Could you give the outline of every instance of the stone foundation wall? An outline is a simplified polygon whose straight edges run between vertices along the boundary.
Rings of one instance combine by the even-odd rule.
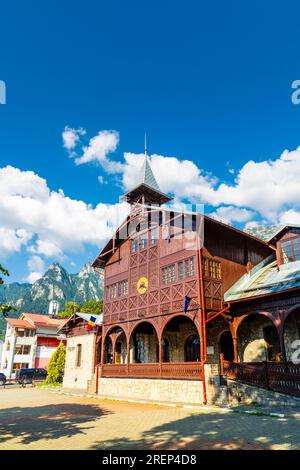
[[[282,407],[287,406],[291,406],[300,407],[300,398],[294,397],[276,392],[269,391],[262,388],[250,386],[233,380],[227,379],[227,396],[228,404],[232,405],[245,404],[250,404],[264,406],[278,406]]]
[[[133,378],[111,378],[99,377],[98,394],[104,397],[111,398],[141,400],[146,400],[158,402],[183,403],[188,403],[203,404],[203,388],[201,380],[173,379],[155,379]],[[207,398],[207,402],[210,404],[218,402],[220,394],[220,382],[219,369],[217,364],[206,364],[205,369]]]
[[[202,382],[199,380],[196,381],[192,380],[143,379],[141,378],[103,378],[99,378],[98,394],[104,397],[111,398],[138,400],[146,400],[158,402],[185,403],[197,403],[202,404],[203,400],[202,387]]]

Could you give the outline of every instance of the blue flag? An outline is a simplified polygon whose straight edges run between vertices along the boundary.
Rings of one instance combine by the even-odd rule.
[[[185,296],[184,305],[184,313],[187,313],[189,305],[190,305],[191,299],[189,296]]]

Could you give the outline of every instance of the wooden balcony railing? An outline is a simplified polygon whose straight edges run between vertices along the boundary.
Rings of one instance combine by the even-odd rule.
[[[102,377],[109,377],[148,378],[180,379],[188,379],[201,380],[201,362],[185,362],[181,363],[156,363],[122,364],[103,364],[100,372]]]
[[[240,381],[247,384],[264,388],[270,390],[295,396],[300,396],[300,364],[296,365],[292,363],[263,362],[259,363],[235,363],[227,361],[222,361],[222,375],[234,380]]]

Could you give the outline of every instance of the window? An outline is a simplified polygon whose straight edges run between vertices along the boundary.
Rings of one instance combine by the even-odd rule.
[[[204,258],[203,261],[204,273],[204,277],[209,278],[217,279],[221,279],[221,263],[217,261],[206,258]]]
[[[30,337],[34,336],[34,330],[30,329],[26,329],[25,331],[25,335],[26,337]]]
[[[178,280],[182,280],[184,277],[183,262],[179,262],[178,265]]]
[[[116,283],[106,287],[106,301],[108,302],[118,297],[128,295],[128,280],[124,280],[117,283]]]
[[[158,242],[158,227],[154,228],[153,227],[150,233],[151,246],[152,245],[157,244]]]
[[[187,338],[187,339],[185,343],[185,361],[188,362],[199,362],[200,360],[200,340],[198,335],[192,335]]]
[[[116,283],[114,284],[113,284],[107,287],[109,290],[108,289],[109,296],[108,298],[109,300],[113,299],[117,297],[117,283]]]
[[[106,289],[106,301],[110,301],[110,286],[107,286]]]
[[[186,277],[191,277],[195,275],[194,257],[192,257],[186,260],[185,261],[185,273]]]
[[[18,355],[25,355],[30,354],[31,346],[29,345],[17,345],[15,349],[15,354]]]
[[[76,367],[80,367],[81,366],[82,354],[82,345],[80,344],[78,344],[76,348]]]
[[[118,285],[118,294],[119,296],[123,296],[128,295],[128,280],[122,280],[124,281],[120,281]]]
[[[18,370],[22,368],[27,368],[25,369],[29,368],[29,363],[14,363],[13,366],[13,373],[14,373]]]
[[[300,237],[295,237],[295,238],[281,242],[281,245],[283,257],[283,262],[286,263],[295,261],[300,260]]]
[[[146,232],[142,234],[140,240],[140,248],[143,249],[147,248],[148,236],[148,232]]]
[[[175,273],[175,264],[172,264],[172,265],[162,268],[162,282],[164,285],[175,281],[176,278]]]
[[[24,337],[24,333],[25,335],[24,329],[17,328],[16,331],[16,336],[20,337]]]
[[[131,242],[131,251],[134,253],[138,251],[138,240],[136,239],[132,239]]]

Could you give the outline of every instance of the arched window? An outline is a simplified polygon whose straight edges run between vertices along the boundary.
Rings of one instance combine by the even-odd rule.
[[[104,361],[105,364],[112,364],[113,362],[113,348],[111,338],[108,336],[105,341]]]
[[[137,363],[141,363],[143,362],[142,358],[143,354],[142,355],[143,349],[143,342],[141,338],[140,338],[135,341],[135,362]]]
[[[165,362],[170,362],[170,347],[168,339],[167,339],[164,337],[163,336],[162,343],[162,361]]]
[[[188,362],[199,362],[200,360],[200,340],[198,335],[192,335],[187,338],[187,339],[185,343],[185,361]]]

